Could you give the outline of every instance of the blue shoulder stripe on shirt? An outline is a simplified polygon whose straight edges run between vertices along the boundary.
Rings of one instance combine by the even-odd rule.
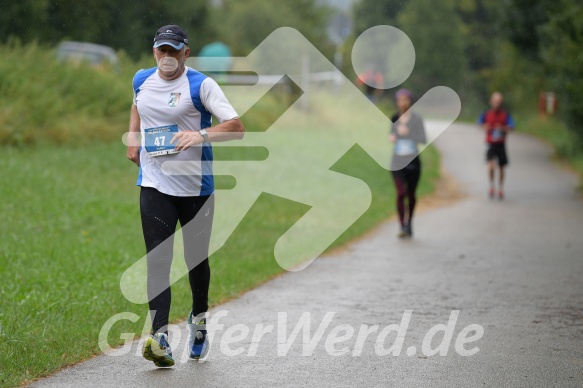
[[[204,80],[207,79],[207,76],[195,70],[188,68],[187,77],[189,82],[191,98],[194,106],[201,114],[201,119],[200,128],[203,129],[211,126],[212,115],[204,106],[200,97],[200,88]],[[203,144],[202,149],[202,169],[201,190],[200,195],[209,195],[213,193],[214,189],[214,179],[212,169],[212,164],[213,156],[211,144]]]
[[[200,95],[200,88],[203,82],[207,77],[207,76],[197,71],[192,69],[188,69],[187,76],[189,83],[192,101],[195,107],[201,114],[201,129],[207,128],[211,126],[211,115],[209,111],[205,108],[201,100]]]
[[[134,93],[137,95],[139,92],[140,88],[147,78],[148,78],[155,72],[157,68],[153,66],[153,68],[139,70],[135,75],[132,82]]]

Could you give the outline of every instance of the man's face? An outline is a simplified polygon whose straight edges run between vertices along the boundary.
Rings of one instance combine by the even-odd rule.
[[[157,48],[153,48],[153,53],[157,63],[164,58],[168,57],[172,57],[178,61],[178,67],[176,70],[175,74],[182,71],[184,67],[185,62],[188,57],[190,53],[190,49],[185,46],[179,50],[174,49],[172,46],[167,45],[163,45]],[[174,74],[164,74],[167,76],[171,76]]]
[[[503,100],[503,98],[501,94],[499,93],[494,93],[491,97],[490,102],[491,108],[496,110],[500,108],[502,104]]]

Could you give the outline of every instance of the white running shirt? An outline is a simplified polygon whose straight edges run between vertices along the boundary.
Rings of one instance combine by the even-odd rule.
[[[142,146],[140,150],[140,170],[137,182],[138,186],[155,188],[162,193],[174,196],[204,196],[212,194],[214,190],[214,182],[212,170],[212,148],[209,142],[175,154],[152,156],[145,150],[145,129],[174,125],[178,126],[178,131],[191,130],[198,131],[211,126],[211,114],[221,123],[239,117],[219,86],[214,80],[187,66],[183,75],[176,79],[168,81],[159,77],[157,68],[144,69],[137,72],[133,79],[134,101],[139,113],[142,138]],[[168,161],[177,161],[186,162],[180,168],[186,175],[171,175],[163,173],[162,164]]]

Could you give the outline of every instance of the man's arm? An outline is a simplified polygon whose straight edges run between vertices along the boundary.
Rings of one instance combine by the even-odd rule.
[[[243,124],[238,117],[233,119],[225,121],[217,125],[207,129],[208,136],[209,142],[221,142],[225,141],[242,139],[244,136],[245,129]]]
[[[237,114],[216,82],[209,77],[201,84],[200,91],[201,101],[205,107],[220,123],[212,127],[206,129],[209,142],[221,142],[242,139],[244,136],[244,126]],[[181,131],[174,135],[171,141],[173,145],[176,141],[176,150],[179,151],[185,150],[195,145],[203,143],[204,139],[198,131]]]
[[[226,121],[210,128],[206,128],[209,142],[223,142],[225,141],[242,139],[244,136],[244,127],[239,117]],[[181,131],[174,135],[170,143],[173,144],[176,142],[176,150],[181,151],[186,150],[195,145],[202,144],[204,140],[201,134],[197,131]]]
[[[503,131],[507,133],[514,129],[515,126],[514,121],[511,115],[509,114],[507,115],[506,126],[505,124],[502,128]]]
[[[133,162],[137,165],[140,166],[139,150],[141,145],[140,140],[140,119],[136,104],[132,104],[130,116],[129,130],[128,141],[127,154],[127,158]]]
[[[487,112],[483,112],[480,116],[478,120],[478,123],[481,129],[486,130],[490,129],[489,128],[489,127],[486,123],[485,117],[486,113]]]

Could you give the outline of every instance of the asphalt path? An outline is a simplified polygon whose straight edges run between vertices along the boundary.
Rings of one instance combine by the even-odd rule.
[[[215,318],[222,316],[215,325],[211,350],[206,362],[187,361],[183,356],[187,333],[183,323],[180,343],[173,348],[177,366],[160,370],[139,356],[139,340],[115,351],[116,356],[100,356],[33,383],[34,387],[160,387],[203,386],[232,387],[283,386],[372,386],[431,387],[510,386],[514,387],[583,386],[583,202],[576,190],[577,177],[551,161],[551,147],[524,135],[512,134],[508,146],[510,160],[504,201],[488,199],[482,135],[474,126],[455,124],[436,140],[445,170],[463,192],[461,199],[437,208],[422,211],[415,219],[413,240],[397,240],[397,222],[389,221],[348,247],[319,258],[303,271],[287,273],[211,311]],[[259,339],[259,332],[272,328]]]

